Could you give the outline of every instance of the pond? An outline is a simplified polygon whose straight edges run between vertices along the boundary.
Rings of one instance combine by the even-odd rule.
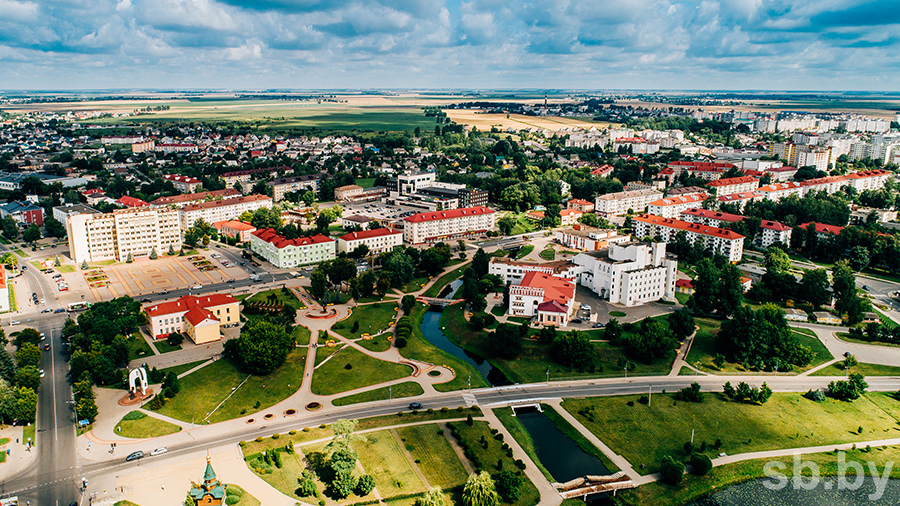
[[[822,478],[818,486],[809,491],[793,487],[790,481],[780,490],[772,490],[764,485],[774,481],[767,478],[753,480],[726,488],[698,501],[692,502],[690,506],[811,506],[896,505],[900,499],[900,480],[892,479],[887,481],[883,494],[879,495],[875,482],[871,477],[867,477],[858,489],[854,490],[844,487],[838,487],[837,477]],[[853,486],[854,476],[849,476],[845,479]]]
[[[506,377],[487,360],[454,344],[443,332],[440,327],[441,311],[429,310],[423,316],[421,327],[424,336],[431,344],[472,365],[485,379],[492,386],[498,386],[511,384]]]
[[[556,481],[562,483],[587,475],[607,475],[611,474],[608,468],[596,457],[587,453],[557,427],[555,423],[542,413],[532,410],[516,410],[518,419],[528,432],[534,442],[536,454],[539,460]]]

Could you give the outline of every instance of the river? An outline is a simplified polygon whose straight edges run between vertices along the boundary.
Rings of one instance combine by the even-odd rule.
[[[424,336],[430,343],[439,348],[473,366],[491,386],[498,386],[510,384],[506,377],[487,360],[476,354],[463,349],[452,342],[443,332],[440,327],[441,311],[429,310],[423,316],[421,327]]]

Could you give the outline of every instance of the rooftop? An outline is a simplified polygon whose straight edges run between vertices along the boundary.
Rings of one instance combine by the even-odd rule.
[[[261,240],[267,242],[280,249],[291,246],[298,247],[330,242],[334,242],[331,238],[320,234],[309,236],[300,237],[293,239],[287,239],[279,234],[272,228],[258,230],[250,233]]]
[[[742,176],[744,177],[727,178],[709,182],[706,186],[714,187],[718,187],[739,184],[743,184],[747,183],[758,182],[757,178],[750,176]]]
[[[708,219],[712,219],[720,221],[735,222],[741,221],[745,218],[744,216],[697,208],[690,208],[679,214],[686,215],[695,216]]]
[[[161,205],[176,204],[208,199],[217,199],[235,197],[242,195],[240,191],[233,189],[226,189],[222,190],[209,191],[187,194],[182,194],[159,198],[151,202],[154,205]]]
[[[742,239],[745,237],[731,230],[699,224],[686,222],[681,220],[664,218],[656,215],[643,214],[632,218],[635,221],[672,228],[725,239],[732,240]]]
[[[564,305],[568,306],[568,301],[574,297],[575,291],[575,286],[572,281],[535,271],[532,271],[525,274],[518,286],[533,288],[538,288],[544,290],[543,299],[544,302],[551,301],[557,301]]]
[[[402,232],[388,228],[380,228],[376,229],[351,232],[338,238],[341,240],[348,241],[352,241],[364,239],[394,235],[402,235]]]
[[[705,201],[708,197],[706,194],[696,195],[698,194],[688,194],[688,195],[669,197],[658,200],[650,203],[650,206],[666,207],[669,206],[693,203],[697,203]]]
[[[411,223],[415,223],[457,218],[482,215],[493,214],[495,211],[483,206],[475,206],[477,207],[461,208],[452,210],[421,213],[415,214],[404,219],[404,221]]]
[[[265,195],[254,194],[246,196],[229,199],[219,200],[215,200],[194,204],[187,205],[181,209],[184,212],[202,209],[206,209],[227,206],[238,205],[244,203],[265,200],[271,200],[271,198]]]

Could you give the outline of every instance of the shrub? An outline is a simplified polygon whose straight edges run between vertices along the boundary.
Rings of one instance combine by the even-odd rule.
[[[315,497],[318,493],[315,482],[309,477],[299,477],[298,480],[300,486],[296,489],[295,494],[301,497]]]
[[[305,427],[301,429],[303,430],[301,431],[305,432],[309,432],[311,430],[310,427]]]
[[[151,401],[148,406],[150,410],[154,410],[155,411],[161,409],[165,404],[165,399],[163,395],[156,395]]]
[[[695,402],[699,403],[703,402],[703,398],[700,391],[700,387],[699,383],[694,382],[688,387],[686,387],[678,391],[675,395],[675,399],[684,401],[689,402]]]
[[[471,414],[470,414],[468,415],[467,416],[466,421],[465,423],[470,426],[471,426],[475,423]]]
[[[665,483],[675,486],[679,485],[682,481],[685,467],[683,463],[669,456],[665,456],[661,461],[660,472]]]
[[[825,393],[821,389],[817,389],[813,390],[811,389],[806,392],[803,396],[808,399],[817,402],[822,402],[826,399]]]
[[[506,503],[512,503],[518,500],[520,495],[520,489],[523,483],[522,477],[511,471],[505,470],[507,471],[502,471],[495,477],[495,486],[497,491]]]
[[[261,442],[263,441],[263,437],[259,436],[260,437],[255,438],[256,443],[257,442]]]
[[[375,487],[375,481],[373,477],[369,475],[363,475],[358,479],[355,489],[355,494],[361,497],[368,495]]]
[[[706,475],[711,470],[713,466],[711,459],[703,453],[696,453],[691,456],[690,463],[693,469],[693,474],[700,476]]]
[[[276,440],[280,438],[280,434],[278,433],[273,433],[271,437],[274,440]]]
[[[295,435],[297,434],[297,430],[295,429],[293,429],[289,431],[290,436],[291,435]]]
[[[684,444],[683,448],[686,455],[690,455],[694,453],[694,447],[692,442],[689,441]]]

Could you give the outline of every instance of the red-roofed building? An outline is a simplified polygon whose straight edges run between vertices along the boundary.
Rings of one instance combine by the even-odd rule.
[[[684,171],[693,177],[695,177],[710,181],[719,179],[723,173],[735,167],[732,163],[688,161],[675,161],[668,164],[668,168],[674,169],[675,177],[679,177]]]
[[[541,222],[545,217],[545,211],[540,211],[533,210],[526,212],[526,218],[531,220]]]
[[[693,294],[695,290],[692,283],[692,280],[688,279],[677,279],[675,282],[675,293],[679,293],[689,295]]]
[[[777,201],[790,195],[797,195],[798,197],[802,197],[804,190],[800,182],[787,182],[785,183],[776,183],[760,187],[756,191],[764,195],[766,200]]]
[[[807,230],[810,225],[814,226],[818,240],[826,239],[830,235],[839,235],[844,228],[839,226],[830,225],[816,222],[810,222],[799,225],[800,228]]]
[[[671,168],[667,167],[659,171],[658,177],[666,180],[668,185],[673,184],[675,177],[675,171]]]
[[[676,217],[683,211],[687,209],[699,206],[709,197],[705,194],[692,194],[681,196],[668,197],[649,203],[647,211],[651,214],[668,218],[672,218]]]
[[[582,199],[572,199],[568,201],[567,206],[568,209],[575,209],[585,213],[594,211],[595,207],[593,203]]]
[[[286,268],[315,263],[334,259],[336,255],[336,242],[329,237],[319,234],[313,236],[288,239],[279,235],[274,229],[268,228],[255,231],[251,233],[251,250],[265,259],[277,268]]]
[[[689,209],[680,214],[680,219],[690,223],[697,223],[713,227],[723,227],[744,220],[746,216],[702,209]],[[760,226],[754,240],[754,244],[761,249],[765,249],[775,243],[789,244],[792,228],[774,221],[765,220],[761,222]]]
[[[824,191],[828,194],[833,194],[838,192],[844,186],[848,184],[848,178],[841,176],[828,176],[824,177],[811,179],[800,182],[800,184],[803,188],[803,194],[805,195],[812,192]]]
[[[773,244],[778,243],[789,245],[791,240],[792,228],[778,222],[767,220],[763,220],[760,225],[759,230],[754,241],[757,246],[762,249],[766,249]]]
[[[715,190],[717,194],[726,195],[744,192],[748,192],[756,190],[759,186],[759,180],[750,176],[745,176],[741,177],[720,179],[707,183],[707,186]]]
[[[231,294],[211,294],[198,296],[188,295],[174,301],[165,302],[144,307],[144,311],[147,315],[154,339],[162,339],[173,333],[185,333],[197,344],[203,344],[215,341],[221,338],[220,326],[237,326],[240,321],[240,304]]]
[[[510,302],[508,315],[536,317],[539,324],[546,325],[565,326],[573,309],[576,286],[573,280],[555,277],[546,273],[533,271],[526,273],[519,285],[510,285]]]
[[[456,239],[484,233],[493,229],[494,225],[495,211],[483,206],[476,206],[444,211],[439,211],[415,214],[404,219],[403,228],[403,234],[404,242],[411,244],[429,243]]]
[[[846,185],[854,187],[859,192],[867,190],[877,190],[883,188],[888,179],[892,177],[892,173],[882,169],[876,169],[872,170],[853,172],[846,175],[847,180]]]
[[[603,178],[609,176],[614,169],[614,167],[608,164],[604,164],[596,168],[591,171],[591,175]]]
[[[187,176],[168,174],[163,176],[164,181],[172,182],[176,190],[182,193],[193,193],[202,187],[202,183],[199,179]]]
[[[748,202],[753,202],[765,200],[765,194],[757,190],[757,191],[739,193],[727,195],[720,195],[716,197],[717,201],[719,205],[726,204],[737,204],[741,212]]]
[[[193,204],[197,204],[210,201],[216,201],[240,197],[244,194],[234,189],[224,189],[222,190],[208,191],[170,196],[164,197],[160,197],[150,203],[155,206],[165,206],[170,205],[178,208]]]
[[[578,219],[584,214],[582,211],[574,209],[565,209],[560,211],[560,226],[571,226],[577,223]]]
[[[238,243],[249,242],[251,233],[257,230],[255,227],[248,223],[237,220],[224,220],[213,223],[220,236],[224,236],[236,238]]]
[[[124,206],[128,208],[134,208],[141,207],[150,206],[150,204],[140,199],[134,197],[128,196],[124,196],[116,200],[116,203]]]
[[[772,182],[784,182],[789,181],[793,178],[797,171],[797,167],[789,166],[782,166],[780,167],[775,167],[767,169],[765,172],[770,175]]]
[[[361,246],[365,245],[368,248],[369,254],[376,255],[386,251],[390,251],[402,245],[403,239],[402,232],[391,228],[377,228],[379,229],[357,231],[346,234],[337,239],[337,247],[339,252],[351,253]]]
[[[676,235],[680,232],[684,232],[688,241],[692,244],[699,242],[706,251],[723,255],[731,262],[738,262],[742,256],[744,236],[731,230],[673,219],[669,219],[658,216],[643,214],[633,218],[633,236],[638,237],[645,237],[658,238],[667,243],[674,241]]]

